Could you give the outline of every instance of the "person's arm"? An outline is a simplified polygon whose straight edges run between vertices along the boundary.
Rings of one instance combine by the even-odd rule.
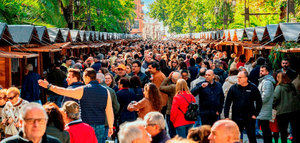
[[[254,93],[255,97],[255,106],[256,104],[255,109],[254,115],[256,118],[259,114],[262,107],[262,98],[260,93],[257,87],[254,88],[255,95]]]
[[[272,82],[270,81],[266,81],[262,86],[262,93],[261,98],[262,96],[262,102],[263,104],[268,103],[271,98],[273,95],[274,87]]]
[[[220,99],[220,104],[218,110],[218,114],[221,114],[223,109],[224,101],[224,97],[225,99],[223,91],[221,88]]]
[[[274,94],[273,106],[273,110],[274,108],[275,110],[280,102],[281,98],[280,89],[280,85],[277,85],[275,89],[273,94]]]
[[[55,93],[60,95],[69,97],[79,100],[82,98],[84,89],[84,86],[82,86],[72,89],[68,89],[52,85],[51,86],[49,89],[51,91]],[[38,82],[40,86],[41,86],[45,88],[47,88],[49,84],[47,80],[39,80]]]
[[[199,93],[199,92],[202,88],[202,83],[198,83],[195,88],[191,89],[191,92],[193,96],[197,96]]]
[[[159,88],[160,91],[167,94],[171,92],[172,92],[172,87],[167,85],[169,83],[170,79],[168,78],[164,79],[164,80],[161,84]]]
[[[232,86],[231,86],[227,94],[226,100],[225,101],[224,114],[225,118],[229,118],[229,112],[233,99],[233,86],[236,86],[234,85]]]
[[[133,111],[138,111],[140,109],[145,107],[146,105],[146,99],[144,98],[138,102],[132,103],[129,104],[127,108],[128,110],[132,112]]]
[[[108,136],[110,137],[111,136],[113,132],[114,116],[112,105],[111,96],[110,97],[110,93],[107,89],[107,94],[108,94],[107,98],[107,102],[106,109],[105,108],[106,113],[107,121],[109,128]]]

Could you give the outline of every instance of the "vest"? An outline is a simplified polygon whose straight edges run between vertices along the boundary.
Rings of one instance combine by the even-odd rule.
[[[81,113],[81,115],[82,121],[90,125],[104,125],[105,123],[106,114],[105,109],[106,109],[107,101],[108,96],[107,89],[101,85],[96,81],[92,81],[84,87],[84,90],[83,95],[80,101]]]

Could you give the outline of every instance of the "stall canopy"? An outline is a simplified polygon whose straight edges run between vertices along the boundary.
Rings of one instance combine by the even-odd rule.
[[[72,42],[72,39],[69,28],[60,28],[64,41],[65,42]]]
[[[72,42],[81,42],[80,34],[79,30],[70,30],[70,31]]]
[[[8,29],[10,33],[12,36],[14,42],[20,44],[39,44],[40,42],[39,36],[38,36],[36,28],[32,25],[8,25]]]
[[[243,36],[243,40],[247,41],[251,41],[253,36],[254,28],[246,28],[245,31],[245,35]]]
[[[47,28],[44,26],[35,26],[36,29],[38,34],[39,39],[42,43],[47,44],[51,43],[48,32]]]
[[[38,54],[31,53],[19,52],[5,52],[0,50],[0,57],[5,58],[21,58],[19,59],[25,58],[29,58],[38,57]]]
[[[58,28],[48,28],[49,36],[52,43],[63,43],[64,42],[64,38],[63,37],[60,29]]]
[[[9,32],[8,27],[6,23],[0,23],[0,45],[10,45],[14,43],[14,42],[10,33]]]
[[[252,42],[257,43],[258,43],[263,40],[263,35],[266,28],[267,27],[255,27],[254,30],[252,40]]]
[[[278,27],[276,32],[275,37],[278,37],[278,42],[283,42],[287,41],[285,42],[292,41],[297,41],[300,30],[300,23],[280,23]]]

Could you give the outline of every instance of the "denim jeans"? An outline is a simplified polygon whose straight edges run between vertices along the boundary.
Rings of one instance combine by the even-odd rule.
[[[106,139],[107,135],[107,133],[105,136],[105,125],[90,125],[95,131],[96,136],[98,141],[98,143],[104,143]]]
[[[193,127],[200,127],[202,124],[200,115],[197,116],[197,121],[195,121],[195,123]]]
[[[181,137],[186,138],[188,133],[188,130],[193,127],[193,124],[187,124],[189,125],[180,126],[176,128],[176,133]]]
[[[175,127],[174,127],[172,122],[170,120],[170,115],[166,114],[166,119],[168,130],[169,136],[172,138],[176,136],[176,132]]]

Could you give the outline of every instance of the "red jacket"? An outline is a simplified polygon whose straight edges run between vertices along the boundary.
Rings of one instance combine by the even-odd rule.
[[[196,123],[193,121],[189,121],[185,120],[184,115],[178,108],[179,108],[185,113],[187,110],[188,106],[191,101],[196,102],[194,96],[191,94],[189,94],[184,91],[183,91],[179,93],[182,95],[181,97],[179,94],[178,94],[174,96],[172,104],[170,116],[170,120],[171,120],[175,128],[177,127]],[[183,96],[188,100],[188,102],[182,97]]]
[[[75,120],[77,121],[70,122],[66,128],[64,129],[69,132],[70,138],[70,143],[98,143],[94,130],[91,126],[85,123],[84,123],[80,120]]]

